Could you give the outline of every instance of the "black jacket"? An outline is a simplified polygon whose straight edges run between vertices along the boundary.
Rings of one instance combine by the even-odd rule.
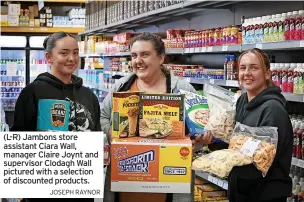
[[[244,94],[238,99],[236,109],[236,121],[252,127],[267,126],[271,126],[278,127],[278,143],[277,152],[273,163],[265,178],[262,174],[253,164],[245,166],[233,168],[229,176],[229,188],[228,193],[230,202],[257,202],[261,200],[268,200],[282,197],[286,197],[292,192],[292,182],[289,173],[291,165],[293,141],[293,132],[291,123],[287,112],[284,107],[285,107],[286,101],[278,87],[271,87],[266,89],[249,102],[248,101],[247,93]]]
[[[13,131],[36,131],[37,125],[37,117],[38,99],[52,99],[65,100],[70,102],[70,116],[69,131],[101,131],[100,122],[100,108],[98,100],[95,94],[89,89],[82,86],[82,78],[72,75],[72,84],[65,84],[60,80],[54,76],[48,73],[43,73],[38,76],[35,81],[25,87],[20,94],[16,104],[14,116],[14,123],[11,129]]]

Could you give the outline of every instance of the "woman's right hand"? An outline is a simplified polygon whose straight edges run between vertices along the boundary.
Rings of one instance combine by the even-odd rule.
[[[212,137],[211,132],[207,131],[203,134],[204,135],[200,134],[195,137],[196,142],[200,142],[199,143],[204,145],[208,145],[212,143]]]

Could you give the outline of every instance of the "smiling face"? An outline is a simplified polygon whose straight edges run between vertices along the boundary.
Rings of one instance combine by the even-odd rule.
[[[150,41],[139,40],[139,41],[134,42],[131,49],[132,64],[133,72],[141,79],[146,79],[150,77],[153,77],[157,71],[160,71],[160,67],[162,63],[163,64],[165,55],[158,55],[154,47],[152,42]]]
[[[58,73],[62,75],[70,75],[77,69],[79,62],[79,50],[77,42],[74,38],[67,36],[57,40],[55,46],[51,51],[51,52],[52,53],[46,52],[46,58],[48,62],[54,70]]]
[[[241,57],[239,64],[239,79],[241,86],[243,86],[247,92],[253,94],[257,94],[264,90],[267,86],[267,82],[270,78],[270,73],[268,69],[268,72],[262,63],[262,62],[258,57],[257,55],[251,52],[248,52]]]

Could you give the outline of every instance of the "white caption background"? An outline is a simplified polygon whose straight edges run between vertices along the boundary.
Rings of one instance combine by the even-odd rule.
[[[104,136],[102,132],[0,132],[0,151],[0,198],[103,198],[104,184],[103,160]],[[45,179],[53,179],[53,183],[33,184],[19,184],[13,183],[13,180],[17,178],[22,179],[41,179],[42,177]],[[41,166],[33,165],[35,166],[14,166],[4,166],[5,161],[8,162],[15,162],[22,161],[26,162],[33,161],[42,161]],[[36,149],[4,149],[5,144],[37,144]],[[36,153],[34,158],[5,158],[5,153]],[[40,135],[47,136],[56,136],[56,140],[36,140],[23,140],[28,135]],[[60,170],[87,170],[86,172],[94,173],[89,175],[74,175],[76,174],[61,175]],[[63,161],[71,163],[70,169],[66,166],[45,166],[45,160],[51,160],[54,162]],[[59,158],[42,158],[38,156],[39,152],[54,153],[59,153]],[[21,175],[8,173],[4,176],[5,172],[10,169],[11,170],[29,170],[35,173],[30,173]],[[59,140],[59,135],[70,136],[77,136],[78,140]],[[82,178],[87,180],[88,184],[76,184],[70,183],[66,180],[75,181],[77,178],[80,183]],[[75,143],[75,148],[69,149],[63,149],[60,144],[72,145],[72,143]],[[47,174],[38,175],[37,171],[40,171],[46,168],[48,170]],[[86,158],[87,153],[93,154],[96,156]],[[46,145],[53,145],[51,149],[47,149]],[[40,144],[44,146],[45,149],[38,148]],[[68,153],[69,157],[63,158],[64,154]],[[10,178],[10,183],[5,185],[4,181],[8,181]],[[82,152],[82,159],[80,156],[79,152]],[[54,145],[59,145],[57,150]],[[54,174],[57,169],[58,175]],[[79,164],[81,161],[82,165]]]

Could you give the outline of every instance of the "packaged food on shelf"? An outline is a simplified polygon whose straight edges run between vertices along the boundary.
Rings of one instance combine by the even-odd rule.
[[[137,123],[139,111],[139,92],[115,92],[113,93],[112,110],[113,123],[112,126],[112,137],[113,139],[117,138],[121,138],[132,137],[137,135]]]
[[[205,94],[208,100],[209,109],[210,111],[209,120],[205,127],[206,130],[210,131],[213,136],[227,143],[228,143],[231,137],[235,123],[235,116],[236,110],[235,105],[238,95],[225,89],[221,87],[209,84],[204,84],[204,90]]]
[[[278,138],[278,133],[276,127],[270,127],[266,126],[260,127],[251,127],[240,123],[236,123],[233,133],[229,143],[229,149],[235,150],[239,151],[251,159],[256,167],[262,172],[263,176],[267,176],[266,175],[273,162],[276,153]]]
[[[147,138],[155,138],[178,139],[183,139],[185,135],[185,127],[184,104],[184,95],[178,94],[158,94],[140,93],[139,110],[139,136]]]
[[[207,124],[209,117],[208,101],[207,98],[202,95],[201,95],[183,90],[179,90],[180,93],[185,95],[185,108],[186,116],[185,114],[186,119],[186,123],[191,136],[194,136],[200,134],[204,134],[205,130],[205,125]]]
[[[218,150],[202,156],[196,159],[192,162],[192,169],[194,170],[211,173],[221,178],[224,178],[228,176],[234,166],[242,166],[247,165],[252,163],[252,159],[243,154],[239,151],[234,150],[230,149],[225,149],[221,150]]]

